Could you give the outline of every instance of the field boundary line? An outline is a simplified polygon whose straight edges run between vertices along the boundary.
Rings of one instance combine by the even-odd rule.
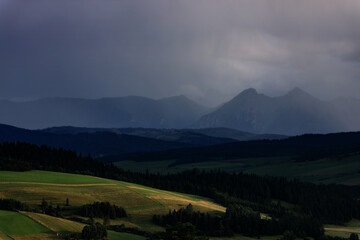
[[[9,235],[1,231],[0,232],[0,240],[6,240],[10,239],[14,240],[14,238],[13,238]],[[7,239],[3,238],[4,236],[8,238]]]
[[[28,215],[23,211],[17,211],[17,212],[26,217],[32,220],[41,225],[52,232],[56,234],[56,232],[52,229],[51,229],[43,223],[40,221],[36,219],[35,219],[32,217]]]
[[[349,228],[343,227],[345,228],[324,228],[324,230],[329,231],[343,232],[354,233],[360,233],[360,229]]]
[[[22,184],[39,185],[56,186],[64,186],[75,187],[92,186],[114,186],[117,184],[107,183],[103,183],[85,184],[66,184],[50,183],[32,182],[0,182],[0,184]]]

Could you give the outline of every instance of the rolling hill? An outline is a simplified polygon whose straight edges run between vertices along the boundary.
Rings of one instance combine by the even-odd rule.
[[[128,152],[151,151],[156,151],[177,148],[189,147],[193,145],[182,143],[170,142],[124,134],[119,134],[108,132],[81,133],[77,134],[56,134],[33,130],[22,129],[6,125],[0,124],[0,142],[18,142],[18,141],[31,143],[39,145],[45,144],[54,147],[59,147],[71,150],[75,150],[83,154],[90,154],[94,156],[103,156]]]
[[[0,171],[1,175],[0,184],[0,198],[13,198],[30,205],[36,205],[40,204],[43,198],[49,200],[54,204],[65,205],[65,199],[68,198],[72,207],[80,206],[97,201],[108,201],[113,204],[124,207],[131,217],[124,219],[112,220],[112,224],[124,224],[130,227],[137,227],[152,231],[157,231],[162,229],[152,224],[151,219],[153,214],[161,213],[166,214],[169,210],[178,209],[186,206],[190,203],[198,210],[205,212],[224,212],[226,208],[208,199],[202,197],[156,189],[136,184],[82,175],[40,171],[16,172],[6,171]],[[38,216],[34,215],[39,219],[42,215]],[[62,227],[52,225],[52,227]]]

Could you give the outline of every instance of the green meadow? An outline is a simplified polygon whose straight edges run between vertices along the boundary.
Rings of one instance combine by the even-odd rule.
[[[156,189],[136,184],[82,175],[42,171],[16,172],[0,171],[0,198],[12,198],[34,206],[38,206],[44,198],[54,206],[59,205],[64,207],[67,197],[70,202],[70,208],[79,206],[97,201],[109,202],[125,208],[129,215],[126,219],[113,220],[113,224],[123,224],[130,227],[138,227],[150,231],[160,231],[162,228],[153,224],[151,220],[154,214],[166,214],[169,210],[178,209],[186,206],[190,203],[198,210],[206,212],[224,212],[226,208],[208,199],[202,197]]]
[[[27,217],[19,213],[11,211],[6,211],[0,210],[0,231],[7,235],[13,236],[20,235],[30,235],[45,234],[49,234],[53,233],[50,230],[39,224]]]

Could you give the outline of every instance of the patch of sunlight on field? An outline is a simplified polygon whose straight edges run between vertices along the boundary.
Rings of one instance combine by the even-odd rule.
[[[52,232],[36,222],[29,218],[28,217],[16,212],[0,210],[0,222],[6,224],[0,224],[0,231],[10,236],[23,235],[49,234],[53,233]]]
[[[167,214],[169,210],[178,209],[186,206],[191,203],[195,209],[204,212],[226,212],[224,207],[205,198],[188,194],[166,191],[131,183],[82,175],[40,171],[18,172],[0,171],[0,198],[12,198],[34,206],[40,206],[42,198],[54,205],[65,206],[66,198],[69,199],[71,208],[98,201],[109,202],[118,206],[124,207],[129,214],[128,223],[136,225],[150,231],[157,231],[162,229],[151,222],[153,214]],[[88,185],[90,184],[102,184],[100,185]]]
[[[211,211],[225,211],[225,208],[206,199],[198,196],[161,190],[130,183],[81,175],[41,171],[18,172],[0,171],[0,197],[7,198],[13,198],[31,204],[39,204],[44,198],[54,204],[64,204],[66,199],[69,198],[71,204],[76,206],[97,201],[108,201],[131,210],[155,208],[177,205],[182,206],[190,203],[202,209],[208,209]],[[35,185],[28,184],[25,182],[34,182],[40,183]],[[94,185],[89,186],[85,184],[105,184],[100,186]],[[48,183],[60,184],[58,185],[45,185]],[[17,181],[21,182],[18,184],[12,184]]]
[[[80,223],[60,218],[54,217],[48,215],[36,213],[28,212],[20,212],[27,216],[43,226],[57,233],[68,232],[80,233],[85,225]],[[146,239],[144,237],[132,234],[126,233],[120,233],[113,231],[108,231],[108,235],[111,240],[125,240],[127,239],[142,240]],[[110,220],[113,221],[111,224],[120,224],[120,220],[116,223],[114,222],[118,220]],[[97,222],[102,222],[102,219],[93,219]],[[31,236],[26,236],[30,239]],[[23,239],[28,239],[27,237]]]
[[[43,226],[49,229],[54,232],[77,232],[77,233],[81,232],[85,224],[78,223],[73,221],[70,221],[65,219],[54,217],[47,215],[38,213],[26,212],[20,212],[23,214],[27,216]]]

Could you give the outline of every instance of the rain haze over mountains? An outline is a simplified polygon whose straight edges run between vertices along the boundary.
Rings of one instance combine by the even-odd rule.
[[[360,117],[359,103],[360,81],[360,1],[352,1],[161,1],[73,0],[55,1],[36,0],[30,1],[0,0],[0,100],[0,122],[26,128],[41,128],[67,125],[95,127],[205,128],[214,127],[224,127],[257,133],[273,133],[289,135],[311,132],[317,133],[360,130],[358,124]]]

